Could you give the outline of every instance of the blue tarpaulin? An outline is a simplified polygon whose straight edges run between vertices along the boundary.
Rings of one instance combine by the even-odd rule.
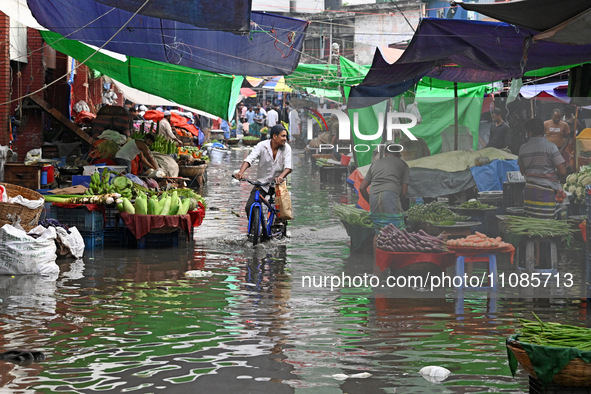
[[[249,35],[243,36],[228,32],[207,30],[184,23],[141,15],[137,15],[115,36],[117,31],[128,22],[133,13],[123,10],[115,9],[91,0],[27,0],[31,12],[40,24],[49,30],[61,34],[69,39],[100,47],[111,38],[116,37],[103,48],[123,55],[157,61],[220,73],[240,75],[285,75],[293,72],[299,61],[304,35],[308,22],[303,20],[257,12],[251,13],[251,31]]]
[[[398,92],[397,87],[419,79],[425,75],[442,80],[458,82],[488,82],[522,77],[525,72],[553,66],[569,65],[591,61],[591,45],[567,45],[544,41],[533,42],[532,38],[538,31],[519,28],[503,23],[433,18],[427,18],[422,20],[408,47],[398,60],[392,63],[388,62],[379,49],[376,51],[371,68],[363,82],[357,87],[352,88],[351,96],[372,97],[383,97],[383,91]]]
[[[142,8],[146,0],[93,0],[99,3],[131,12],[135,12],[141,8],[139,14],[162,19],[167,19],[187,23],[195,26],[213,30],[228,31],[239,34],[248,33],[249,29],[251,6],[251,0],[152,0]]]
[[[516,160],[494,160],[488,165],[472,167],[470,169],[475,182],[479,191],[502,191],[502,186],[506,179],[506,173],[509,171],[519,171],[519,167]]]

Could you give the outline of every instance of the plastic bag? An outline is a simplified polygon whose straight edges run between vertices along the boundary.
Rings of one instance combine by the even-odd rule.
[[[69,227],[70,234],[63,228],[59,227],[55,227],[57,235],[63,243],[70,249],[70,253],[76,258],[80,258],[83,257],[85,246],[84,240],[80,233],[76,227]]]
[[[7,224],[0,228],[0,261],[4,262],[0,266],[0,275],[19,275],[23,274],[44,275],[51,275],[59,272],[59,268],[55,261],[57,257],[55,241],[57,235],[54,227],[46,228],[38,226],[30,231],[30,234],[38,234],[39,238],[35,238],[29,235],[24,231]]]
[[[42,157],[42,153],[41,149],[34,149],[29,151],[28,151],[25,158],[25,165],[30,165],[38,162]]]

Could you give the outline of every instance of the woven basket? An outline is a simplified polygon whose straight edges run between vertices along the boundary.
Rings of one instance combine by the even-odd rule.
[[[194,177],[198,175],[203,175],[208,165],[206,164],[202,164],[204,165],[192,166],[183,166],[179,165],[179,176],[186,177]]]
[[[260,141],[260,139],[254,139],[256,140],[248,139],[243,139],[242,142],[244,145],[248,145],[252,146],[253,145],[257,145]]]
[[[20,224],[26,232],[37,226],[40,215],[43,209],[43,205],[35,209],[30,209],[22,205],[14,203],[0,202],[0,227],[6,224],[13,224],[18,216],[20,219]],[[9,198],[20,195],[24,198],[31,200],[38,200],[44,197],[41,194],[33,190],[19,186],[5,183],[0,183],[4,187]]]
[[[313,154],[312,157],[317,160],[320,159],[332,159],[333,157],[333,155],[331,154]]]
[[[580,358],[574,358],[562,370],[553,376],[552,383],[564,387],[591,387],[591,363],[587,363]],[[529,375],[537,379],[535,372],[529,357],[518,341],[511,340],[507,343],[507,347],[511,350],[516,357],[522,367],[527,371]]]

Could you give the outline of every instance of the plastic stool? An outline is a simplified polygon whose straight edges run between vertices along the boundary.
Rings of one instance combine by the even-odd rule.
[[[472,257],[481,258],[487,258],[489,265],[488,269],[489,273],[493,275],[492,286],[472,287],[465,286],[465,283],[463,282],[463,278],[465,271],[465,256],[458,256],[456,260],[455,275],[462,278],[461,284],[457,289],[478,290],[492,290],[496,291],[498,287],[497,280],[498,273],[497,269],[497,265],[496,256],[494,253],[486,253]],[[484,278],[490,281],[490,279],[488,275]],[[482,278],[480,276],[479,280]]]
[[[555,238],[535,238],[525,241],[525,267],[518,266],[518,270],[533,273],[547,273],[556,274],[558,271],[558,265],[557,244]],[[549,244],[550,252],[550,268],[541,269],[541,268],[535,269],[535,249],[536,245],[541,245],[543,244]],[[539,256],[543,255],[541,252]]]

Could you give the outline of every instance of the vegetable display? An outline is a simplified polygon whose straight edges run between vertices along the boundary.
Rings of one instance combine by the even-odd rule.
[[[526,235],[530,237],[545,237],[550,236],[552,237],[567,236],[576,232],[577,230],[572,229],[570,224],[566,221],[552,220],[548,220],[515,216],[508,216],[503,222],[507,233],[517,235]]]
[[[191,208],[196,209],[197,205],[197,199],[186,197],[182,199],[179,195],[177,189],[170,194],[164,192],[160,197],[160,199],[155,195],[148,199],[147,194],[140,194],[135,200],[135,204],[133,204],[126,198],[117,201],[117,207],[120,212],[125,212],[129,214],[150,215],[186,215]]]
[[[448,240],[446,244],[450,247],[455,247],[453,246],[462,247],[485,248],[510,246],[510,244],[503,242],[501,238],[499,237],[494,238],[488,237],[484,234],[476,231],[475,234],[459,239]]]
[[[410,208],[406,213],[409,220],[414,221],[427,221],[437,223],[448,221],[458,222],[470,220],[470,217],[458,215],[441,203],[435,202],[431,202],[433,203],[416,205]]]
[[[109,194],[97,195],[48,195],[44,196],[46,202],[58,203],[73,204],[98,204],[107,205],[112,204],[122,196],[118,193],[107,193]]]
[[[464,209],[496,209],[496,207],[491,205],[485,204],[480,203],[482,202],[476,201],[467,201],[460,205],[459,208]]]
[[[334,215],[343,221],[354,226],[371,227],[374,225],[369,216],[368,212],[362,209],[356,208],[351,205],[340,204],[342,205],[334,205],[332,209]]]
[[[260,137],[252,136],[246,136],[241,139],[243,140],[260,140]]]
[[[167,154],[172,154],[177,153],[177,147],[175,143],[158,134],[155,134],[155,142],[150,146],[150,150],[156,152]]]
[[[190,189],[174,189],[159,194],[153,193],[148,199],[148,194],[144,193],[139,193],[133,205],[128,198],[123,198],[117,201],[117,207],[119,211],[134,214],[165,215],[184,215],[189,211],[193,211],[197,209],[200,201],[205,208],[207,205],[205,199],[201,196]]]
[[[586,197],[585,194],[585,188],[587,185],[591,185],[591,165],[581,167],[579,172],[571,174],[566,178],[566,182],[563,186],[564,190],[569,192],[576,196],[576,202],[581,203],[585,202]]]
[[[536,314],[532,312],[537,321],[533,321],[525,319],[519,319],[522,326],[519,338],[520,342],[528,343],[538,345],[556,347],[572,347],[584,351],[591,351],[591,341],[588,339],[591,338],[591,329],[587,328],[557,323],[543,323]]]
[[[429,235],[422,230],[417,233],[410,233],[405,230],[401,230],[392,224],[390,224],[380,230],[376,243],[378,248],[384,250],[392,252],[410,252],[433,253],[442,253],[447,251],[446,243],[443,239]]]

